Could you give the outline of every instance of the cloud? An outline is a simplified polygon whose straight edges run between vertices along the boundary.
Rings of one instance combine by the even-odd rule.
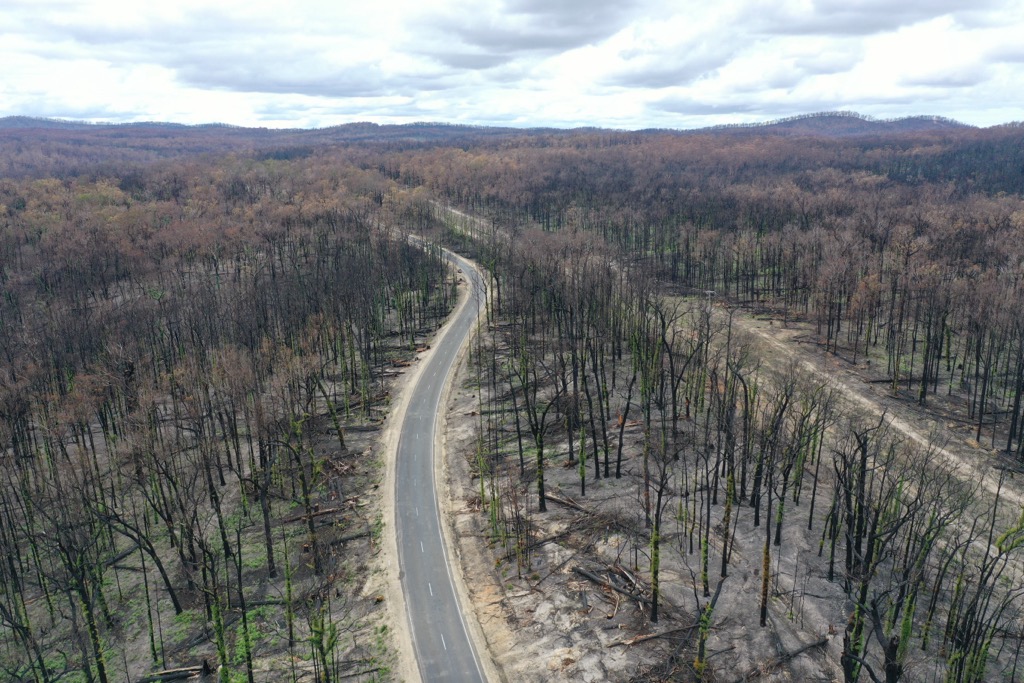
[[[503,3],[491,4],[491,12],[476,2],[456,13],[435,17],[428,24],[428,29],[439,35],[444,42],[455,40],[466,46],[480,48],[489,52],[509,55],[532,54],[550,54],[573,49],[604,40],[620,30],[636,17],[637,0],[565,0],[561,2],[546,0],[507,0]]]
[[[820,39],[815,41],[804,41],[787,55],[792,61],[794,67],[807,75],[834,75],[848,72],[863,60],[865,55],[865,50],[861,42],[845,39],[837,40],[833,39],[825,40]]]
[[[911,113],[965,116],[974,123],[1024,107],[1024,53],[1019,36],[1024,32],[1024,5],[1014,0],[977,0],[966,10],[962,0],[723,0],[717,3],[670,3],[642,0],[391,0],[386,4],[307,0],[284,8],[278,0],[177,0],[167,3],[142,3],[135,0],[6,0],[0,24],[0,114],[27,113],[60,117],[87,112],[92,119],[163,119],[194,123],[211,120],[260,125],[328,125],[353,120],[391,122],[426,120],[523,125],[602,125],[637,128],[759,119],[819,110],[852,109],[883,117]]]
[[[334,98],[387,96],[421,90],[444,89],[446,72],[429,64],[399,57],[380,56],[361,50],[338,49],[331,45],[313,42],[300,46],[290,46],[271,41],[251,40],[233,45],[200,45],[164,59],[163,64],[174,72],[182,83],[193,87],[222,89],[243,92],[302,95]]]
[[[900,79],[901,84],[913,87],[923,87],[947,89],[956,88],[966,88],[976,86],[988,80],[989,76],[988,70],[982,67],[971,68],[967,67],[962,69],[934,71],[930,73],[918,75],[909,75]]]
[[[249,15],[236,15],[220,7],[204,7],[179,17],[129,17],[118,23],[98,23],[91,17],[57,17],[44,22],[53,38],[37,42],[32,51],[45,59],[65,59],[90,55],[116,65],[147,63],[170,69],[184,86],[225,90],[342,98],[384,96],[416,89],[434,89],[443,87],[441,71],[413,58],[389,52],[377,37],[349,31],[331,32],[304,19],[280,19],[257,12]]]
[[[949,15],[962,16],[964,23],[971,23],[971,18],[1001,4],[995,0],[975,0],[970,10],[965,10],[962,0],[855,0],[812,0],[808,9],[807,3],[797,0],[790,0],[776,5],[774,10],[763,14],[751,23],[757,31],[774,35],[828,35],[832,36],[869,35],[896,30],[902,27]]]
[[[459,70],[488,70],[509,63],[513,57],[502,54],[459,52],[443,52],[432,54],[425,55],[446,66]]]
[[[702,116],[709,115],[718,116],[739,113],[747,113],[756,112],[757,108],[753,104],[735,103],[717,103],[703,102],[681,97],[665,97],[651,105],[655,110],[693,116]]]
[[[733,11],[716,9],[706,11],[662,17],[645,18],[633,24],[610,41],[608,47],[614,51],[615,60],[600,79],[601,84],[620,87],[661,89],[688,85],[702,78],[714,77],[716,71],[740,56],[747,47],[742,40],[721,37],[736,18]]]
[[[1011,63],[1024,63],[1024,45],[1015,45],[1011,46],[1004,46],[990,52],[989,55],[993,61]]]
[[[657,89],[675,86],[687,85],[708,74],[727,63],[727,59],[716,55],[707,55],[678,60],[674,63],[661,63],[655,58],[632,63],[610,75],[603,82],[609,85],[645,89]]]

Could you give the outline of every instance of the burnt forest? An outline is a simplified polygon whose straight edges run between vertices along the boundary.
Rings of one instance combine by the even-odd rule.
[[[763,124],[696,130],[513,129],[433,124],[353,124],[310,131],[144,124],[109,125],[11,117],[0,126],[0,679],[41,683],[154,683],[195,677],[228,682],[416,680],[395,559],[394,410],[470,282],[449,252],[468,258],[486,281],[485,305],[443,402],[437,483],[451,564],[491,679],[507,681],[675,681],[1010,682],[1024,679],[1024,153],[1024,125],[978,128],[931,116],[886,121],[829,112]]]

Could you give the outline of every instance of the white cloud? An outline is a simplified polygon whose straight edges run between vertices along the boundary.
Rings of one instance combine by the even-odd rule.
[[[113,120],[223,121],[242,125],[309,126],[364,120],[391,122],[430,120],[509,125],[598,125],[627,128],[691,126],[764,119],[822,109],[852,109],[880,117],[935,113],[983,125],[1021,118],[1024,83],[1024,5],[1013,0],[975,0],[967,10],[963,0],[785,0],[773,4],[759,0],[660,2],[656,0],[389,0],[383,4],[310,0],[286,5],[272,0],[181,0],[159,3],[118,0],[6,0],[0,19],[0,113]]]

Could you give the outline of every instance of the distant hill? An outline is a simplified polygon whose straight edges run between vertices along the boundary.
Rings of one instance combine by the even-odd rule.
[[[428,122],[401,124],[352,123],[317,129],[284,129],[250,128],[217,123],[194,125],[161,122],[115,123],[90,123],[57,119],[10,116],[0,118],[0,131],[58,131],[91,133],[101,137],[124,137],[125,133],[192,135],[208,138],[221,136],[274,143],[359,142],[377,141],[434,142],[466,138],[476,139],[510,137],[529,135],[566,135],[603,131],[592,127],[571,129],[494,127]],[[837,111],[801,115],[760,123],[734,124],[687,130],[673,129],[648,129],[636,132],[643,134],[677,134],[712,133],[792,135],[809,135],[831,137],[846,137],[870,135],[964,130],[975,128],[951,119],[935,116],[918,116],[893,119],[877,119],[853,112]]]
[[[315,129],[276,129],[237,126],[220,123],[190,125],[164,122],[94,123],[56,119],[19,116],[0,117],[0,131],[51,131],[84,132],[101,137],[122,137],[126,134],[155,134],[166,133],[181,135],[197,134],[203,136],[220,135],[278,141],[303,139],[309,141],[360,142],[378,140],[438,140],[469,137],[479,138],[544,133],[568,133],[573,131],[549,128],[535,128],[529,129],[477,126],[429,122],[419,122],[407,124],[383,124],[360,122]]]
[[[703,129],[699,132],[725,133],[790,135],[797,136],[807,135],[827,137],[850,137],[886,134],[905,134],[926,132],[959,131],[975,128],[951,119],[935,116],[917,116],[894,119],[877,119],[852,112],[839,111],[807,114],[762,123],[719,126]]]
[[[23,116],[9,116],[0,118],[0,130],[15,129],[61,129],[68,130],[89,128],[91,124],[54,119],[29,117]]]
[[[284,129],[250,128],[221,124],[187,125],[161,122],[113,123],[92,123],[54,119],[12,116],[0,118],[0,176],[72,175],[90,169],[112,169],[199,154],[252,153],[263,157],[284,159],[309,154],[315,147],[329,145],[386,145],[396,147],[413,147],[457,144],[469,145],[491,140],[526,137],[531,135],[570,136],[579,131],[552,129],[523,129],[428,123],[385,125],[367,122],[353,123],[318,129]]]
[[[318,147],[335,145],[386,146],[393,149],[441,146],[469,146],[533,138],[541,146],[560,139],[601,140],[602,144],[629,143],[646,136],[753,136],[812,137],[824,140],[883,140],[940,134],[968,145],[975,136],[997,139],[1003,134],[1015,136],[1021,123],[982,129],[941,117],[925,116],[881,120],[849,112],[830,112],[798,116],[764,123],[723,126],[693,130],[661,129],[629,131],[588,128],[569,129],[492,127],[426,122],[396,125],[361,122],[316,129],[285,129],[251,128],[215,123],[198,125],[158,122],[121,123],[99,123],[19,116],[0,117],[0,176],[14,177],[55,175],[65,176],[83,172],[110,173],[128,166],[196,155],[234,153],[281,159],[308,155]],[[993,143],[1003,156],[1007,155],[998,142]]]

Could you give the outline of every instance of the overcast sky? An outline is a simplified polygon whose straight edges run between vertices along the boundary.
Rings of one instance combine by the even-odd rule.
[[[489,125],[636,128],[682,128],[767,120],[815,111],[850,110],[881,118],[936,114],[983,126],[1024,119],[1024,2],[1017,0],[331,0],[3,0],[0,9],[0,114],[122,122],[146,120],[276,127],[320,127],[355,121],[386,123],[433,121]]]

